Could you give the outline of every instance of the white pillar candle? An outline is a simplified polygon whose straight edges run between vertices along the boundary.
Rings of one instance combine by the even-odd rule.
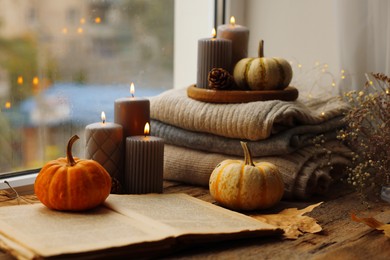
[[[105,115],[102,111],[102,122],[95,123],[87,125],[85,129],[85,137],[86,141],[85,154],[85,158],[94,160],[100,163],[107,171],[112,177],[116,178],[119,182],[123,183],[123,161],[122,157],[123,153],[123,145],[122,141],[123,139],[122,126],[118,124],[107,122],[105,120]]]
[[[240,59],[247,58],[248,54],[248,50],[249,30],[247,27],[242,26],[235,23],[235,18],[232,16],[229,24],[225,24],[218,26],[217,31],[217,38],[228,39],[232,41],[232,62],[231,66],[233,70],[235,65]]]
[[[215,30],[213,30],[213,37],[198,40],[198,49],[197,72],[197,81],[196,86],[200,88],[208,88],[208,74],[212,68],[222,68],[230,72],[232,71],[231,65],[232,51],[232,44],[230,40],[223,39],[219,39],[215,38]]]
[[[164,149],[164,140],[160,138],[148,135],[149,133],[149,125],[148,122],[145,126],[145,135],[126,137],[125,175],[125,191],[130,194],[161,193],[163,190],[163,171]]]
[[[114,109],[114,122],[123,126],[123,137],[124,139],[129,136],[142,135],[144,132],[144,127],[147,122],[150,122],[150,102],[148,99],[136,97],[134,96],[135,88],[133,82],[130,87],[130,92],[131,96],[115,100]]]

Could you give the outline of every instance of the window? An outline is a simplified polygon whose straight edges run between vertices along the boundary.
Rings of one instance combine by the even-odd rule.
[[[353,55],[362,41],[348,40],[348,48],[338,44],[340,35],[340,17],[346,17],[344,13],[357,14],[349,5],[351,0],[335,5],[332,1],[288,0],[273,1],[261,0],[120,0],[70,0],[56,1],[44,0],[24,1],[2,0],[0,4],[0,174],[41,167],[48,160],[63,156],[68,137],[77,133],[82,139],[85,126],[90,123],[99,121],[101,111],[105,111],[108,121],[113,121],[113,103],[116,98],[128,95],[130,82],[135,82],[136,96],[150,96],[171,88],[184,88],[196,82],[197,39],[209,37],[212,27],[226,21],[234,14],[237,23],[250,28],[248,56],[256,57],[259,39],[265,40],[265,55],[282,57],[293,62],[296,74],[294,83],[306,83],[310,89],[317,76],[305,73],[316,67],[320,75],[326,76],[318,87],[328,92],[327,86],[337,85],[335,89],[352,78],[351,67],[342,63],[342,59],[347,53],[359,59],[368,55]],[[74,145],[74,155],[83,156],[83,139]],[[356,62],[353,58],[350,63],[362,65],[368,62]],[[370,48],[381,54],[382,48]],[[373,8],[373,17],[379,17],[378,13]],[[351,25],[357,30],[364,27]],[[366,10],[364,3],[359,9]]]
[[[65,147],[69,137],[76,133],[82,138],[74,148],[74,155],[83,156],[84,129],[87,124],[99,121],[101,112],[105,111],[108,121],[114,121],[114,100],[129,95],[130,82],[134,82],[137,96],[151,96],[173,87],[174,0],[125,0],[121,1],[109,0],[80,0],[54,1],[48,0],[24,1],[2,0],[0,6],[0,174],[38,168],[45,162],[65,155]]]

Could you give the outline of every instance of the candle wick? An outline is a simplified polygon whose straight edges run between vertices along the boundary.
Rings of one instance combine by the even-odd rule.
[[[105,119],[104,120],[103,118],[102,123],[105,124]]]
[[[132,98],[134,98],[134,94],[133,93],[131,94]]]

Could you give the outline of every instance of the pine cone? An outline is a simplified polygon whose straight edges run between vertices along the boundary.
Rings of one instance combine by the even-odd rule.
[[[227,90],[232,88],[233,86],[233,78],[231,74],[226,70],[222,68],[214,68],[209,72],[208,77],[208,87],[212,89],[221,90]]]

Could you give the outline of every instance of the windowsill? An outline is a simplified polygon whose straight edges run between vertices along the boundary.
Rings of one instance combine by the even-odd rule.
[[[3,178],[0,179],[0,190],[7,190],[11,192],[11,190],[7,184],[4,182],[6,181],[17,191],[19,195],[24,195],[33,194],[34,192],[34,183],[35,179],[38,174],[38,172],[34,173],[32,173],[19,176]]]

